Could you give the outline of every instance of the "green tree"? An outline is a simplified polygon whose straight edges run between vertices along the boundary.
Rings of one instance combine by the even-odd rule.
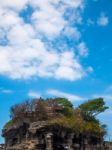
[[[73,106],[73,105],[68,99],[64,98],[57,98],[53,99],[55,100],[57,104],[64,107],[68,107],[72,108]]]
[[[60,112],[61,113],[64,115],[69,117],[73,115],[73,105],[68,99],[64,98],[56,98],[55,100],[59,107],[60,106],[61,107]]]
[[[97,119],[95,117],[99,114],[103,112],[107,109],[109,108],[106,106],[104,101],[103,98],[95,98],[97,99],[90,100],[80,105],[79,108],[81,109],[84,119],[88,121],[94,121]]]

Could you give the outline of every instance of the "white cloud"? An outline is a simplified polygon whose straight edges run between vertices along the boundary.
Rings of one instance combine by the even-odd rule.
[[[62,0],[37,0],[39,1],[31,0],[25,0],[24,2],[21,0],[7,0],[5,1],[1,0],[0,11],[0,20],[2,20],[0,23],[0,75],[4,75],[12,79],[28,79],[32,77],[52,77],[58,79],[62,79],[71,80],[71,81],[80,79],[87,74],[76,55],[72,50],[63,51],[63,50],[58,51],[55,46],[51,47],[49,43],[52,45],[52,41],[61,35],[67,34],[65,36],[72,37],[77,40],[80,39],[81,35],[76,26],[72,27],[71,28],[70,21],[71,20],[67,20],[64,15],[67,13],[67,8],[74,8],[75,12],[79,14],[81,9],[82,9],[83,5],[83,0]],[[24,18],[19,15],[19,12],[27,8],[28,4],[33,7],[33,12],[30,18],[31,23],[25,22]],[[1,40],[4,40],[6,42],[5,45],[1,44]],[[82,54],[86,55],[87,51]],[[77,22],[77,18],[74,23]],[[84,48],[85,52],[86,50],[85,46]],[[79,15],[79,19],[81,16]]]
[[[46,35],[47,37],[51,37],[58,36],[64,27],[66,23],[66,22],[62,16],[62,14],[52,7],[51,8],[51,4],[47,9],[47,10],[43,8],[39,8],[43,10],[39,11],[35,11],[33,14],[32,18],[34,26],[37,32],[39,32]]]
[[[29,91],[28,96],[32,98],[40,98],[41,96],[41,94],[36,91]]]
[[[0,88],[0,93],[9,94],[11,94],[15,91],[8,89]]]
[[[20,10],[24,9],[29,0],[23,0],[25,1],[21,0],[0,0],[0,7],[6,9],[12,9],[16,11],[20,11]]]
[[[0,11],[0,18],[2,21],[0,23],[0,28],[5,30],[6,31],[10,30],[11,27],[12,29],[15,25],[19,24],[22,24],[22,17],[21,19],[15,11],[14,11],[1,8]]]
[[[69,22],[65,19],[64,14],[65,16],[66,10],[67,8],[71,8],[71,7],[75,9],[79,8],[81,9],[83,5],[83,0],[70,0],[72,1],[66,0],[54,0],[56,1],[48,0],[37,0],[39,1],[32,0],[30,2],[33,7],[38,8],[32,15],[32,19],[31,17],[34,26],[37,31],[38,32],[43,34],[50,38],[56,37],[56,36],[60,35],[60,34],[67,24],[68,25],[69,25]],[[70,28],[68,27],[71,34],[71,32],[76,32],[74,33],[79,34],[77,30],[76,29]],[[62,2],[62,6],[61,4]]]
[[[90,17],[87,21],[88,26],[96,24],[95,23]]]
[[[57,69],[55,74],[57,79],[68,79],[72,81],[73,80],[81,79],[85,74],[82,67],[79,63],[77,59],[74,59],[75,57],[73,52],[66,52],[62,53],[60,61],[59,66]]]
[[[99,97],[105,98],[103,99],[106,101],[111,101],[112,99],[112,95],[110,94],[97,94],[93,95],[94,98]]]
[[[84,57],[88,56],[88,48],[87,48],[85,43],[84,42],[80,42],[82,43],[79,43],[78,48],[79,55],[84,56]]]
[[[82,67],[79,63],[77,59],[75,58],[74,53],[69,51],[67,52],[57,53],[59,52],[50,52],[46,50],[43,44],[40,40],[35,40],[37,41],[31,41],[31,43],[29,43],[28,42],[28,47],[23,47],[25,48],[13,46],[13,48],[11,47],[5,47],[5,48],[1,46],[0,49],[1,54],[0,57],[0,67],[0,74],[9,76],[10,77],[14,79],[18,79],[22,78],[26,79],[32,77],[32,76],[49,77],[54,77],[58,79],[76,80],[82,78],[84,75],[84,71]],[[34,48],[33,47],[32,43],[33,42],[38,45],[38,50]],[[31,48],[29,45],[31,44],[32,46]],[[14,48],[15,52],[13,50]]]
[[[73,94],[67,93],[53,89],[49,89],[47,92],[47,94],[52,95],[50,96],[60,97],[67,98],[71,101],[73,101],[71,102],[83,100],[85,99],[81,97]]]
[[[0,40],[4,39],[5,35],[2,29],[0,29]]]
[[[81,35],[81,33],[77,30],[79,29],[75,28],[69,26],[67,27],[66,27],[64,31],[64,35],[66,35],[66,36],[75,40],[76,40],[80,39]]]
[[[80,6],[81,8],[83,6],[82,3],[84,1],[80,0],[70,0],[72,1],[68,0],[63,0],[65,4],[66,4],[72,7],[76,7],[76,8]]]
[[[94,70],[90,65],[87,69],[88,74],[89,73],[92,73]]]
[[[104,26],[108,25],[109,21],[109,19],[106,15],[102,14],[101,15],[98,19],[97,22],[99,26]]]

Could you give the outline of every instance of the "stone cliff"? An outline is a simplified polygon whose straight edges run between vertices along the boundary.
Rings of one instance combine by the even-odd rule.
[[[84,134],[78,134],[71,130],[71,129],[58,125],[50,125],[48,124],[44,121],[39,121],[30,124],[24,123],[22,125],[18,126],[13,126],[9,128],[3,130],[3,135],[5,138],[5,150],[112,150],[112,144],[108,143],[104,143],[103,140],[102,136],[100,136],[93,134],[88,133]]]

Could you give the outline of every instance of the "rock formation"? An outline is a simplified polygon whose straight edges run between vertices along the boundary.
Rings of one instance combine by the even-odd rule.
[[[4,149],[4,144],[0,144],[0,150],[4,150],[5,148]]]
[[[108,143],[105,143],[104,145],[103,139],[102,137],[97,135],[88,133],[84,134],[78,134],[72,131],[71,129],[63,127],[64,126],[54,125],[49,125],[44,121],[39,121],[41,122],[36,122],[29,124],[24,123],[18,127],[16,126],[11,127],[3,130],[3,135],[5,138],[5,150],[112,150],[112,144]],[[109,144],[109,148],[108,146]]]
[[[107,108],[102,98],[95,99],[91,101],[88,101],[82,104],[78,108],[74,108],[70,101],[68,99],[62,98],[49,99],[45,100],[41,98],[39,99],[35,99],[31,101],[26,101],[20,104],[15,105],[11,107],[11,120],[5,124],[3,131],[3,137],[5,138],[5,142],[4,149],[1,148],[0,150],[112,150],[112,143],[104,142],[103,138],[106,132],[104,127],[96,117],[97,114],[104,112]]]

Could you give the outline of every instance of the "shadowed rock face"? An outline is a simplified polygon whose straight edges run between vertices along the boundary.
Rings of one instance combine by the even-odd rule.
[[[77,134],[70,129],[57,125],[48,125],[46,122],[42,121],[40,122],[36,122],[29,124],[25,123],[17,127],[18,126],[14,126],[10,128],[8,128],[3,130],[3,135],[5,138],[5,150],[106,150],[106,146],[104,149],[104,147],[103,138],[99,136],[92,134]],[[107,149],[108,150],[112,150],[112,149]]]
[[[4,144],[0,144],[0,150],[4,150]]]

